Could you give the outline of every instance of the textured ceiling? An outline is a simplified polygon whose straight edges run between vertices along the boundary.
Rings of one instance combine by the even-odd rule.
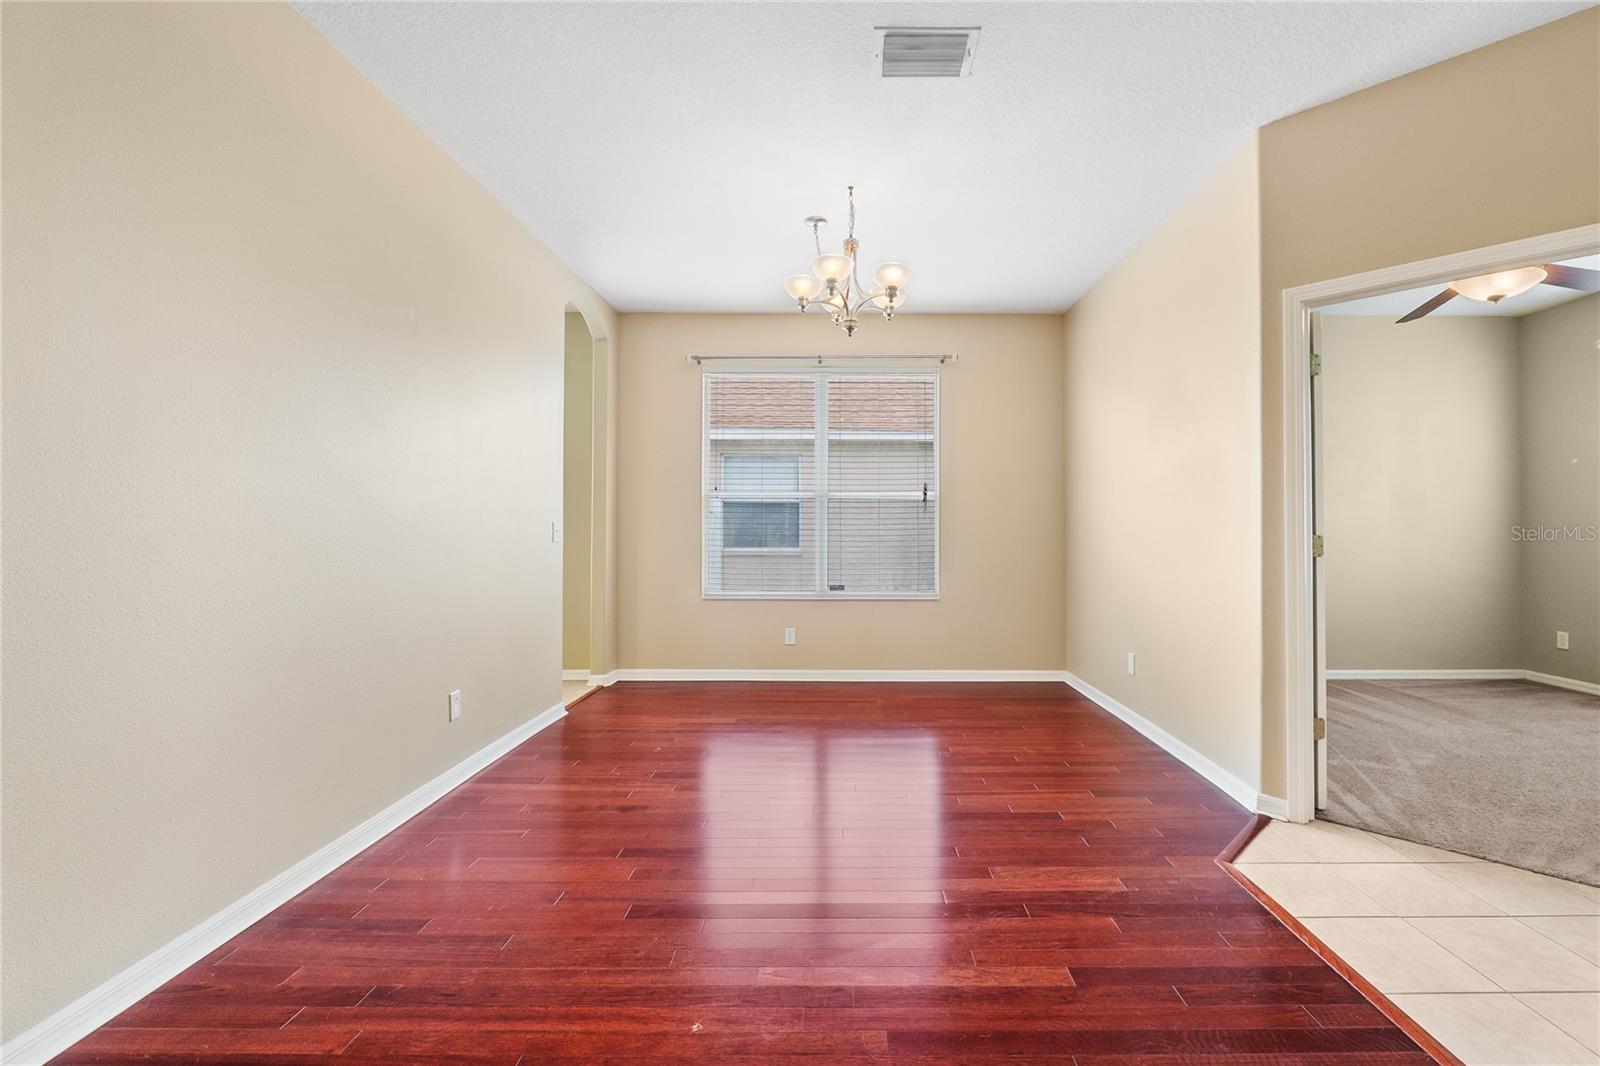
[[[300,3],[305,17],[618,310],[785,311],[782,277],[808,268],[812,245],[801,219],[814,212],[833,219],[824,240],[836,246],[843,236],[845,184],[857,184],[862,260],[901,259],[914,266],[908,310],[1058,311],[1072,304],[1249,131],[1272,120],[1588,7],[1584,3],[939,4],[644,3],[401,4]],[[881,79],[874,64],[874,25],[981,25],[972,77],[959,79]]]
[[[1519,295],[1494,303],[1457,297],[1430,313],[1428,317],[1445,316],[1520,317],[1589,295],[1578,290],[1540,284]],[[1445,287],[1443,283],[1335,304],[1321,309],[1324,314],[1347,315],[1368,315],[1402,317],[1436,295]],[[1563,265],[1600,270],[1600,254],[1558,261]]]

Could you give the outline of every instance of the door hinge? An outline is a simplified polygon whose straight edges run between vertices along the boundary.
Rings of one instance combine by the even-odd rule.
[[[1320,375],[1322,368],[1322,360],[1319,353],[1313,352],[1310,354],[1309,367],[1310,376],[1314,377]]]
[[[1324,553],[1324,539],[1322,535],[1318,534],[1314,534],[1312,540],[1312,554],[1313,558],[1321,558]]]
[[[1321,741],[1326,739],[1326,719],[1322,717],[1314,717],[1313,722],[1313,732],[1314,740]]]

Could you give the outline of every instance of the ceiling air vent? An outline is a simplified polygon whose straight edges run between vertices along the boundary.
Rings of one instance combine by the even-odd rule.
[[[979,27],[875,27],[881,35],[880,53],[883,78],[911,77],[918,78],[961,77],[970,73],[979,33]]]

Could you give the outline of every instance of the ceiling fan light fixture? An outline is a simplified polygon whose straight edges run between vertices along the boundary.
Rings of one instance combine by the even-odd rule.
[[[1549,273],[1541,267],[1527,267],[1452,281],[1450,287],[1459,294],[1478,301],[1496,303],[1505,298],[1518,295],[1545,281]]]

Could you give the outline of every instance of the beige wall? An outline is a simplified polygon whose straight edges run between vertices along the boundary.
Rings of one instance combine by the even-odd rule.
[[[619,666],[627,668],[859,669],[1060,669],[1063,643],[1061,319],[1056,316],[907,315],[889,323],[872,319],[850,340],[819,315],[638,315],[622,316],[620,402]],[[959,353],[960,363],[944,371],[941,386],[942,599],[935,601],[842,602],[705,600],[701,598],[700,452],[700,371],[684,359],[689,354],[852,354]],[[798,645],[784,647],[782,630],[797,627]]]
[[[613,315],[287,5],[3,5],[4,528],[3,1031],[10,1038],[559,699],[561,551],[548,527],[561,513],[562,310],[571,301],[614,337]],[[447,723],[446,693],[463,689],[465,718]]]
[[[1264,791],[1282,797],[1287,779],[1284,744],[1285,670],[1283,579],[1290,565],[1285,555],[1280,355],[1284,288],[1600,221],[1600,10],[1592,9],[1266,126],[1260,132],[1261,218],[1261,389],[1264,700],[1261,777]],[[1210,249],[1194,249],[1186,261],[1193,270],[1206,270]]]
[[[1259,311],[1256,146],[1252,137],[1068,314],[1065,321],[1066,669],[1114,697],[1250,784],[1257,780],[1260,697],[1258,390]],[[1136,674],[1125,671],[1128,652],[1136,653]]]
[[[1600,295],[1592,295],[1518,320],[1521,357],[1522,476],[1523,488],[1521,526],[1561,531],[1554,540],[1536,534],[1521,542],[1524,586],[1521,667],[1542,673],[1600,684],[1600,541],[1594,538],[1600,524],[1600,350]],[[1556,649],[1555,631],[1569,632],[1570,650]]]
[[[1502,669],[1519,667],[1522,656],[1522,548],[1511,535],[1521,512],[1521,418],[1517,318],[1435,316],[1398,326],[1391,317],[1323,315],[1320,324],[1324,556],[1328,667],[1335,669]]]
[[[592,614],[590,607],[593,522],[594,342],[581,314],[569,311],[565,317],[564,437],[563,464],[563,668],[569,670],[589,670]]]

